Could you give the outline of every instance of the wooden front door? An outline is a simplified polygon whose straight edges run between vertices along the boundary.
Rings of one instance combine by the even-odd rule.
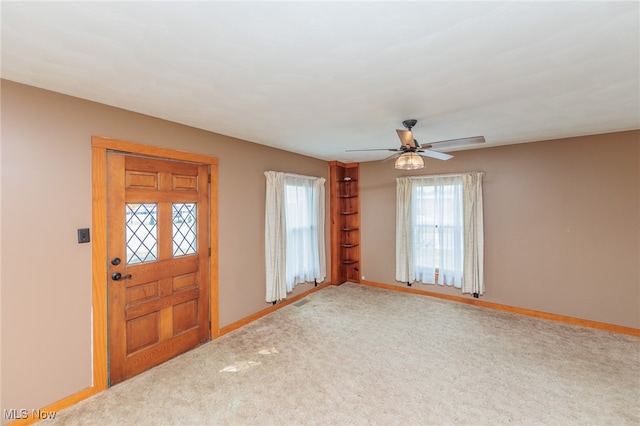
[[[108,152],[107,159],[108,321],[110,382],[114,384],[161,363],[206,341],[210,338],[209,321],[209,173],[207,165],[168,160],[162,160]]]

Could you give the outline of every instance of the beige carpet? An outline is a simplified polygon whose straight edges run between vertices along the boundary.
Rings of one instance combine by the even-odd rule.
[[[474,425],[525,424],[562,425],[577,424],[638,425],[640,421],[640,340],[634,337],[578,327],[431,298],[351,284],[329,287],[246,326],[58,413],[53,423],[99,425],[182,424],[186,425],[253,424],[293,425],[316,424],[331,425],[352,424],[465,424]]]

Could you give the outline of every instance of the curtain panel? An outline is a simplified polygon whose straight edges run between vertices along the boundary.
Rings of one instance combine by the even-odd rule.
[[[286,266],[285,262],[286,254],[286,242],[284,206],[284,173],[265,171],[266,179],[266,198],[265,221],[265,254],[266,276],[266,301],[269,302],[280,300],[286,298],[286,283],[285,279],[286,271]]]
[[[484,239],[483,216],[483,201],[482,184],[484,173],[476,172],[478,173],[468,173],[463,175],[464,219],[465,238],[464,243],[464,275],[462,288],[462,292],[480,295],[484,293],[483,267],[484,259]]]
[[[412,256],[413,250],[411,218],[412,206],[412,185],[408,177],[397,178],[396,209],[396,280],[403,282],[412,282],[416,280]]]

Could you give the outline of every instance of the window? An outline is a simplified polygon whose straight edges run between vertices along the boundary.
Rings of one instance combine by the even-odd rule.
[[[299,283],[312,281],[320,275],[319,267],[318,240],[318,205],[316,190],[313,180],[289,176],[285,176],[285,213],[286,235],[286,279],[288,291],[292,290],[295,285]]]
[[[411,235],[415,274],[417,280],[427,283],[434,283],[451,285],[461,287],[463,263],[463,222],[462,199],[462,182],[460,177],[445,179],[432,179],[415,182],[412,186]]]
[[[396,280],[404,282],[420,281],[429,284],[440,284],[462,288],[463,293],[483,294],[484,290],[483,281],[483,227],[482,204],[482,172],[450,175],[402,177],[397,179],[396,234]]]
[[[197,222],[196,218],[197,212],[197,203],[173,203],[172,208],[172,231],[173,239],[172,243],[173,249],[173,256],[180,256],[197,253]]]
[[[129,203],[125,205],[126,229],[126,241],[127,265],[157,260],[158,253],[157,216],[157,204],[153,203],[139,204],[133,204]]]
[[[270,302],[285,299],[287,294],[299,283],[324,280],[326,276],[326,266],[324,236],[324,204],[325,194],[324,187],[325,179],[269,171],[265,173],[267,180],[265,223],[265,251],[267,291],[266,300]]]

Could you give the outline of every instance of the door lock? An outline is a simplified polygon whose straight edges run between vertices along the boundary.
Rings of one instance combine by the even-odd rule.
[[[111,260],[111,264],[115,266],[119,265],[121,263],[121,259],[118,257],[116,257]]]

